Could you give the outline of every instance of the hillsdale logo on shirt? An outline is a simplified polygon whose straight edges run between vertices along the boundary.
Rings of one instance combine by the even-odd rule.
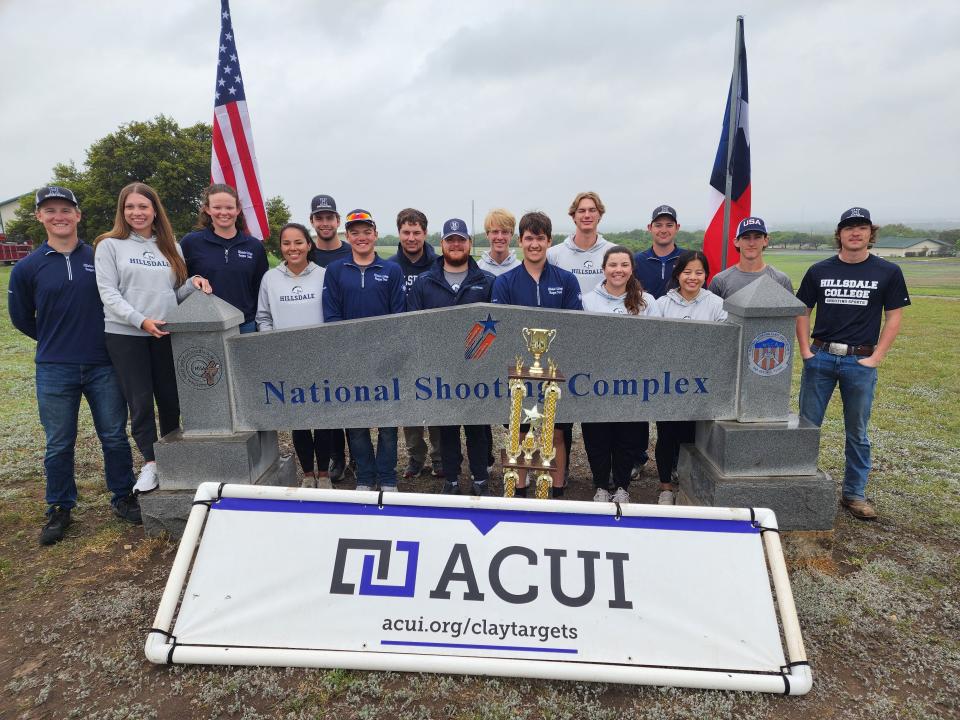
[[[374,279],[379,282],[388,282],[390,278],[388,274],[378,273],[374,273]]]
[[[244,259],[253,259],[253,252],[246,250],[238,249],[237,252],[238,257]]]
[[[563,287],[547,287],[547,291],[549,295],[563,295]]]
[[[296,284],[291,290],[291,295],[282,295],[278,297],[281,302],[298,302],[308,300],[312,300],[316,298],[316,294],[312,292],[305,293],[302,287]]]
[[[85,263],[83,263],[83,267],[85,271],[91,272],[95,272],[95,266],[91,264]]]
[[[150,267],[169,267],[169,263],[164,258],[157,258],[157,256],[149,250],[145,250],[142,254],[142,258],[130,258],[129,263]]]
[[[602,274],[604,269],[596,267],[592,260],[585,260],[581,267],[574,268],[570,269],[570,272],[576,275],[589,275]]]

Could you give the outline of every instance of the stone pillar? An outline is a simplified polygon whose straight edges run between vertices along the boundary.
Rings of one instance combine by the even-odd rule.
[[[724,301],[730,322],[741,326],[736,421],[698,421],[695,444],[682,446],[678,468],[681,503],[699,505],[772,508],[776,513],[781,530],[832,530],[836,509],[836,490],[830,476],[817,469],[820,429],[789,411],[796,315],[806,311],[803,304],[769,277],[763,276]]]
[[[164,531],[177,538],[182,533],[197,486],[204,481],[250,484],[293,485],[296,480],[295,464],[290,456],[280,457],[276,431],[235,431],[231,363],[227,343],[239,339],[238,326],[244,321],[241,311],[216,296],[195,292],[168,315],[166,329],[171,330],[173,352],[183,427],[161,438],[154,446],[161,488],[140,497],[146,535],[156,535]]]

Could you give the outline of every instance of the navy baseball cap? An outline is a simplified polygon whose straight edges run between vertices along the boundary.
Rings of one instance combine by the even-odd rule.
[[[768,234],[763,219],[755,216],[751,216],[746,218],[739,223],[736,235],[737,238],[748,232],[759,232],[765,235]]]
[[[322,194],[314,197],[311,203],[311,215],[323,212],[328,212],[337,213],[337,209],[335,201],[331,196]]]
[[[677,214],[675,209],[668,205],[660,205],[653,210],[651,217],[651,222],[664,215],[672,217],[676,222],[677,218]]]
[[[858,207],[852,207],[843,213],[838,224],[838,228],[850,225],[872,224],[870,212],[866,208]]]
[[[471,241],[471,237],[466,224],[463,220],[456,218],[452,218],[444,222],[441,235],[441,241],[453,236],[459,236]]]
[[[372,216],[368,211],[361,209],[356,209],[347,214],[344,225],[348,229],[352,224],[365,223],[371,225],[375,230],[376,224]]]
[[[52,199],[63,199],[78,208],[79,204],[74,193],[70,189],[59,186],[47,186],[37,190],[35,198],[35,207],[38,208],[44,201]]]

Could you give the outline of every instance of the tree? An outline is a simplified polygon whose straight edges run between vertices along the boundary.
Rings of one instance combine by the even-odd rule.
[[[117,197],[121,188],[131,182],[138,181],[151,185],[158,191],[177,236],[184,234],[195,226],[201,192],[209,184],[212,129],[209,124],[201,123],[182,128],[172,119],[161,115],[150,121],[135,121],[120,126],[116,131],[93,143],[87,151],[83,169],[78,170],[73,163],[55,165],[49,184],[65,185],[75,192],[80,202],[82,218],[79,230],[81,237],[90,240],[112,227],[116,211]],[[33,215],[33,194],[22,199],[9,233],[13,237],[27,237],[36,244],[45,238],[45,233]]]
[[[942,231],[938,235],[938,239],[954,248],[956,251],[960,251],[960,229],[951,229]]]
[[[275,196],[268,199],[266,203],[266,211],[269,228],[270,237],[264,240],[265,249],[277,257],[281,257],[280,250],[280,230],[283,225],[290,221],[291,211],[281,196]]]

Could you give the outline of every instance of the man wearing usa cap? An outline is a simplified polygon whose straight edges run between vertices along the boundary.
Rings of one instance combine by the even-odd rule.
[[[471,257],[472,241],[465,222],[457,217],[444,222],[441,238],[441,257],[437,258],[430,269],[423,273],[407,294],[407,310],[412,311],[490,301],[494,277],[491,273],[482,270]],[[476,495],[488,495],[488,457],[491,452],[486,425],[465,425],[464,429],[469,463],[473,480],[472,492]],[[460,425],[440,427],[443,472],[446,478],[441,492],[448,494],[459,494],[459,474],[462,461]],[[496,323],[488,317],[487,323]]]
[[[684,249],[676,246],[675,239],[680,228],[678,223],[676,210],[668,205],[661,205],[653,210],[650,222],[647,227],[652,236],[652,246],[648,250],[639,252],[635,255],[635,274],[640,281],[644,291],[648,292],[656,298],[663,296],[666,292],[676,259]]]
[[[818,426],[822,424],[826,409],[835,387],[839,385],[845,425],[845,470],[840,501],[856,519],[869,520],[877,518],[876,510],[865,494],[871,463],[871,449],[867,431],[877,379],[877,368],[891,347],[899,331],[903,310],[911,302],[900,266],[869,253],[880,227],[872,224],[869,210],[855,206],[842,214],[835,233],[838,255],[811,265],[803,277],[797,296],[809,309],[797,319],[798,349],[803,359],[799,404],[801,415]],[[811,340],[810,313],[815,306],[817,312]]]
[[[332,262],[325,273],[322,295],[324,322],[334,322],[403,312],[405,308],[403,273],[397,264],[380,259],[375,250],[377,237],[376,225],[371,213],[357,208],[346,216],[345,229],[351,249],[351,257]],[[382,491],[396,491],[397,427],[380,427],[378,434],[378,444],[375,454],[369,428],[350,428],[347,432],[351,455],[357,462],[357,490],[372,490],[377,483]]]
[[[736,264],[716,274],[710,284],[709,290],[723,299],[728,297],[764,275],[768,276],[792,294],[794,292],[791,280],[787,275],[764,262],[763,252],[769,243],[769,237],[763,220],[758,217],[747,217],[739,223],[734,243],[739,253],[739,260]]]
[[[310,222],[316,233],[316,240],[308,255],[308,259],[324,269],[335,261],[352,256],[350,246],[339,238],[338,231],[340,220],[335,200],[330,195],[318,194],[311,200]],[[345,431],[337,429],[331,431],[331,456],[329,468],[331,482],[339,482],[343,477],[346,467]]]
[[[103,452],[106,481],[114,514],[130,523],[141,524],[141,514],[137,498],[132,493],[135,481],[130,445],[126,435],[127,407],[105,346],[103,310],[96,279],[93,248],[78,238],[78,224],[82,216],[74,192],[64,187],[50,186],[39,189],[35,198],[36,217],[47,232],[47,240],[12,269],[8,291],[8,309],[13,326],[36,341],[36,387],[39,415],[46,437],[45,461],[47,520],[38,540],[42,546],[58,543],[71,523],[71,512],[77,501],[74,460],[80,398],[86,397]]]

